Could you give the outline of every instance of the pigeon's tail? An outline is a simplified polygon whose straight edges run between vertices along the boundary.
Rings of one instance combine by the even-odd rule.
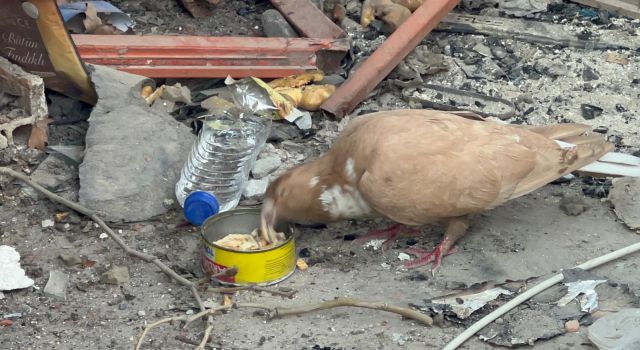
[[[605,141],[601,135],[595,134],[589,134],[591,127],[581,124],[558,124],[547,126],[526,128],[532,131],[541,134],[556,141],[562,149],[568,149],[576,147],[580,150],[581,148],[587,152],[589,149],[600,148],[607,143],[612,150],[613,145]],[[596,177],[609,176],[617,176],[640,177],[640,158],[629,154],[611,152],[607,152],[596,160],[579,168],[577,171]]]

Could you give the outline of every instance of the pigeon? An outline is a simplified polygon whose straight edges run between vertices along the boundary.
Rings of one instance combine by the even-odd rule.
[[[313,160],[288,170],[269,184],[261,210],[261,232],[267,236],[277,222],[283,222],[314,225],[330,223],[349,219],[384,218],[396,223],[387,229],[370,232],[358,240],[385,239],[390,243],[404,231],[416,234],[421,225],[439,224],[445,227],[444,239],[431,252],[411,247],[407,252],[418,257],[405,263],[406,268],[414,268],[431,263],[433,275],[441,265],[442,257],[453,252],[455,243],[466,234],[472,216],[479,214],[522,196],[575,171],[602,176],[640,176],[640,159],[631,155],[613,152],[614,146],[598,134],[592,134],[590,126],[570,123],[542,126],[513,125],[485,119],[470,113],[456,113],[433,110],[404,109],[371,113],[360,116],[349,122],[327,152]],[[269,242],[276,238],[272,236],[264,238]]]

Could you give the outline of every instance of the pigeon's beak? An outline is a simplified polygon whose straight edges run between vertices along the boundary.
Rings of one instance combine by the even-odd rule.
[[[267,198],[263,204],[261,212],[261,235],[268,243],[272,243],[276,240],[274,227],[276,222],[276,207],[273,199]]]

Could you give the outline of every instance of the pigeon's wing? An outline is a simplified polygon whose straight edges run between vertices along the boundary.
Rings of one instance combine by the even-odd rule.
[[[595,160],[610,150],[604,140],[563,150],[556,142],[539,133],[494,122],[475,121],[443,113],[426,112],[417,110],[396,115],[392,112],[364,123],[350,134],[352,144],[358,144],[355,140],[371,143],[366,147],[353,147],[354,159],[363,161],[366,165],[358,181],[358,189],[374,210],[395,221],[407,224],[420,224],[430,222],[435,219],[460,216],[481,212],[499,205],[511,199],[528,193],[559,177]]]

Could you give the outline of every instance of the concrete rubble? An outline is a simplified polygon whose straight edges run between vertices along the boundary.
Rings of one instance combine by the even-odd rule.
[[[48,110],[45,98],[43,81],[41,77],[26,72],[17,65],[13,64],[3,57],[0,57],[0,150],[14,144],[14,131],[21,126],[31,125],[40,120],[45,118],[48,114]]]
[[[61,300],[67,300],[67,295],[66,297],[68,282],[69,284],[69,277],[65,272],[57,270],[53,270],[49,272],[49,278],[45,286],[43,291],[45,295],[49,297],[54,298]]]
[[[26,288],[31,286],[35,283],[31,278],[27,277],[24,270],[20,267],[20,255],[14,247],[6,245],[0,245],[0,266],[3,266],[0,270],[0,291],[8,291]]]
[[[174,187],[182,167],[194,140],[194,136],[187,127],[176,121],[169,114],[150,109],[140,96],[141,86],[148,79],[100,66],[92,66],[92,79],[96,87],[99,99],[91,114],[86,139],[86,148],[83,162],[79,168],[80,187],[79,196],[80,203],[96,211],[109,221],[133,221],[144,220],[164,213],[168,210],[163,204],[164,199],[175,198]]]
[[[129,272],[127,266],[115,266],[101,275],[101,281],[106,284],[111,284],[118,285],[128,283],[130,278]]]
[[[636,178],[618,178],[613,180],[613,184],[609,194],[608,200],[610,201],[618,218],[624,222],[631,230],[640,230],[640,179]]]

